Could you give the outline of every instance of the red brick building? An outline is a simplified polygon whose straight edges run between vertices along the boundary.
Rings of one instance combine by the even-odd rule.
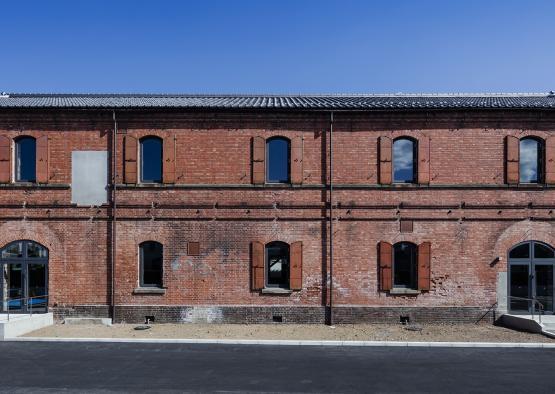
[[[555,173],[555,94],[460,95],[216,96],[129,95],[40,95],[6,94],[0,96],[0,287],[1,311],[52,310],[59,316],[112,316],[117,321],[142,321],[152,315],[157,321],[262,322],[371,322],[411,320],[475,321],[491,313],[528,312],[532,297],[542,303],[547,313],[553,312]]]

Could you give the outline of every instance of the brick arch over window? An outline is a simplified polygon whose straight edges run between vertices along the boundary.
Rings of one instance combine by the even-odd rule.
[[[505,269],[508,251],[514,246],[520,243],[533,240],[545,243],[552,246],[555,246],[555,226],[548,222],[525,220],[513,224],[504,230],[498,238],[493,248],[491,260],[498,258],[504,263],[499,267]]]

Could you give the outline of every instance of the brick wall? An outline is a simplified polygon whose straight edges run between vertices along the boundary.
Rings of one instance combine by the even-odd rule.
[[[162,321],[269,321],[278,311],[290,321],[323,322],[329,295],[329,226],[327,204],[329,200],[329,113],[140,111],[119,113],[116,158],[117,203],[115,293],[119,320],[138,321],[153,313]],[[416,112],[335,113],[334,129],[334,281],[333,300],[339,321],[392,321],[409,308],[415,319],[473,320],[496,301],[496,275],[506,270],[506,250],[519,241],[535,239],[555,245],[553,234],[554,186],[506,186],[504,178],[504,139],[505,135],[546,137],[555,133],[555,115],[530,111]],[[58,315],[106,315],[110,297],[111,209],[107,206],[92,208],[71,205],[71,152],[75,150],[110,150],[113,126],[110,111],[6,111],[0,114],[0,134],[13,138],[20,135],[49,136],[49,184],[40,186],[0,185],[0,246],[17,239],[33,239],[50,250],[49,277],[50,303]],[[431,291],[408,297],[378,291],[377,243],[383,241],[432,242]],[[250,241],[303,241],[303,288],[286,295],[264,294],[250,290]],[[176,138],[176,182],[172,186],[123,185],[123,140],[126,135],[138,138],[148,135]],[[303,184],[299,186],[253,186],[251,176],[251,139],[256,136],[270,136],[303,137]],[[430,185],[378,185],[378,137],[430,138]],[[138,245],[149,239],[164,244],[164,294],[138,294]],[[399,219],[414,220],[414,232],[400,233]],[[200,256],[187,256],[187,245],[191,241],[200,242]]]

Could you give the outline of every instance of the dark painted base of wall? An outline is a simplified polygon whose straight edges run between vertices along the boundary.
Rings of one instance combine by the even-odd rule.
[[[278,323],[326,324],[329,320],[329,308],[323,307],[297,306],[204,306],[157,306],[153,305],[143,306],[122,305],[117,307],[114,322],[119,323],[144,323],[147,316],[154,317],[154,323],[246,323],[251,324]],[[495,313],[486,308],[476,307],[378,307],[338,306],[333,308],[333,324],[381,323],[398,323],[407,318],[410,323],[493,323],[496,318]],[[108,306],[79,306],[59,308],[52,308],[56,319],[61,320],[66,317],[110,317]]]

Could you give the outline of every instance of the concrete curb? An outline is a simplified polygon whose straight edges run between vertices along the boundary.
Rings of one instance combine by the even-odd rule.
[[[319,340],[272,340],[220,339],[161,339],[139,338],[67,338],[45,337],[18,337],[16,338],[9,338],[4,341],[9,342],[87,342],[110,343],[147,343],[170,344],[213,344],[236,345],[260,345],[283,346],[349,346],[372,347],[445,347],[453,348],[454,347],[467,348],[551,348],[555,349],[555,343],[512,343],[502,342],[498,343],[492,342],[412,342],[390,341],[347,341]]]

